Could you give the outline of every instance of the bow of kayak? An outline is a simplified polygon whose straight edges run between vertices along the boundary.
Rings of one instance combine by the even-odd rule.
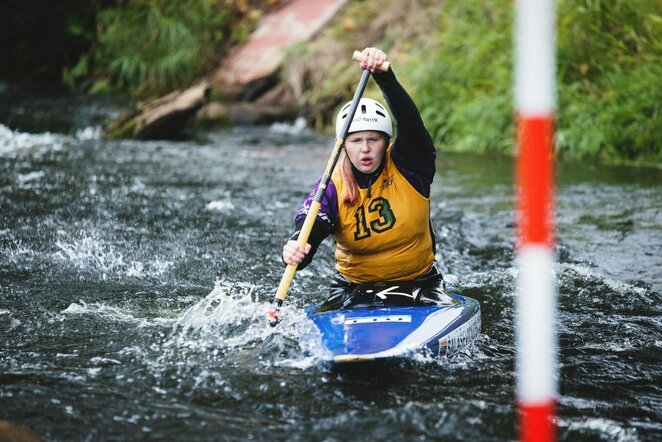
[[[445,292],[445,296],[433,305],[386,305],[382,302],[353,305],[348,308],[320,311],[320,306],[314,306],[307,309],[307,314],[321,332],[323,344],[330,355],[330,363],[343,364],[362,362],[374,362],[410,358],[419,353],[440,358],[456,354],[469,346],[480,333],[481,325],[481,315],[479,303],[475,300],[458,294]]]

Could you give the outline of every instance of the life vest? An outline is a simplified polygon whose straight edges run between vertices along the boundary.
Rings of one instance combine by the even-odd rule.
[[[337,271],[350,281],[356,283],[390,280],[411,280],[426,273],[434,262],[433,241],[430,225],[430,198],[421,195],[397,169],[391,157],[391,147],[386,152],[384,170],[371,185],[370,192],[366,189],[359,189],[358,202],[351,206],[343,203],[342,199],[345,183],[338,167],[331,176],[337,190],[339,223],[333,233],[336,243],[335,259]]]

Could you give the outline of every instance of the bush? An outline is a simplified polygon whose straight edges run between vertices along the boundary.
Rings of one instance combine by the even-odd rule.
[[[141,96],[164,94],[177,88],[187,86],[212,68],[216,60],[230,47],[245,39],[253,25],[262,12],[279,3],[274,0],[117,0],[114,6],[103,9],[98,14],[97,35],[93,55],[91,64],[86,58],[64,75],[66,82],[79,81],[80,77],[93,76],[100,89],[107,89],[106,85]],[[80,69],[92,65],[93,69]]]
[[[438,33],[423,47],[423,51],[415,58],[423,63],[413,70],[412,92],[430,131],[439,147],[447,150],[481,152],[510,152],[512,145],[512,21],[513,9],[511,0],[447,0],[440,11]]]
[[[556,148],[559,156],[569,158],[587,158],[611,161],[646,160],[659,162],[662,157],[662,62],[662,2],[651,0],[633,2],[626,0],[577,0],[559,2],[557,13],[557,84],[558,96]],[[438,31],[432,36],[412,62],[413,95],[420,107],[427,125],[439,146],[446,150],[484,152],[513,152],[512,97],[513,32],[514,8],[511,0],[446,0],[440,10]]]
[[[662,3],[651,0],[632,2],[624,0],[605,1],[585,0],[574,2],[561,2],[559,10],[558,57],[559,70],[558,81],[559,97],[557,149],[562,156],[574,158],[595,158],[611,162],[638,159],[660,161],[662,145],[662,107]]]

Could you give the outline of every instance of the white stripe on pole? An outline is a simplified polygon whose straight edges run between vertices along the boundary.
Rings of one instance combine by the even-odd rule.
[[[555,258],[551,249],[544,245],[524,245],[519,249],[517,259],[519,268],[517,306],[518,315],[517,346],[519,354],[517,369],[517,397],[522,403],[535,404],[545,403],[556,398],[557,385],[556,374],[556,335],[554,329],[554,315],[556,308],[555,279],[552,271]]]
[[[547,116],[551,114],[556,105],[555,82],[555,38],[554,25],[555,9],[553,0],[516,0],[516,48],[516,70],[515,74],[516,82],[515,94],[516,108],[520,115],[533,116]]]

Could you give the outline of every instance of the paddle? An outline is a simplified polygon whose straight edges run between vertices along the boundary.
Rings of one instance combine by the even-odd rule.
[[[370,76],[370,72],[367,69],[362,71],[361,77],[350,106],[349,112],[334,146],[312,203],[307,214],[297,240],[297,245],[302,248],[306,246],[314,223],[320,208],[325,191],[341,152],[352,121],[354,117],[359,101],[363,94]],[[275,326],[279,322],[278,309],[282,305],[284,301],[298,266],[297,264],[289,264],[286,268],[282,277],[276,294],[274,300],[275,308],[271,309],[267,314],[267,318],[271,326]],[[360,52],[355,51],[352,58],[356,61],[360,61],[364,58]],[[388,63],[382,64],[382,70],[386,71],[389,67]]]

